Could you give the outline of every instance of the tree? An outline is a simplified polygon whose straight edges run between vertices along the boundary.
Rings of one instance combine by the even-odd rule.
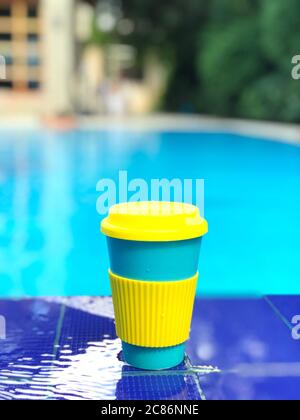
[[[146,0],[105,0],[119,2],[123,17],[133,22],[135,30],[121,37],[117,32],[111,33],[112,39],[134,45],[138,53],[138,61],[141,66],[149,51],[154,52],[170,70],[167,90],[161,107],[167,111],[196,111],[227,116],[300,122],[300,83],[291,79],[291,60],[293,56],[300,53],[300,27],[299,0],[174,0],[170,1]]]

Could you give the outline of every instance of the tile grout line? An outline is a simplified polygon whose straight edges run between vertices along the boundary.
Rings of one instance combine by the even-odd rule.
[[[280,311],[274,303],[266,296],[263,298],[274,312],[278,317],[290,330],[293,328],[291,323],[288,320]]]
[[[56,334],[53,346],[53,357],[55,360],[58,352],[58,347],[59,341],[61,337],[62,328],[65,314],[66,310],[66,308],[65,304],[62,304],[60,309],[60,313],[58,321],[56,330]]]
[[[66,310],[66,305],[62,304],[60,308],[60,311],[58,320],[56,328],[56,332],[54,341],[53,346],[53,353],[52,357],[53,357],[52,363],[50,367],[50,371],[54,369],[54,363],[56,360],[58,353],[58,347],[61,336],[62,328]],[[45,399],[51,399],[50,395]],[[49,392],[53,393],[54,392],[49,390]]]
[[[128,377],[150,376],[182,376],[203,375],[207,375],[215,373],[222,373],[221,371],[217,370],[206,370],[208,369],[202,370],[203,369],[199,366],[190,366],[192,367],[188,370],[172,370],[154,371],[148,370],[150,371],[139,370],[141,371],[133,371],[123,372],[123,376]]]
[[[200,397],[202,401],[206,401],[207,399],[204,393],[204,392],[201,387],[200,382],[199,375],[196,373],[192,374],[192,375],[195,381],[198,392]],[[186,355],[185,360],[185,364],[187,368],[192,370],[193,368],[193,366],[188,355]]]

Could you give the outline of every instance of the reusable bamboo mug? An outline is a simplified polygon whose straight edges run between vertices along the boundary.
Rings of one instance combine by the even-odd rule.
[[[123,203],[112,207],[107,218],[102,221],[101,230],[107,237],[110,260],[110,268],[109,273],[115,314],[117,335],[121,338],[124,358],[127,363],[140,369],[153,370],[167,369],[177,366],[184,360],[185,344],[189,337],[194,302],[198,277],[198,262],[202,238],[208,231],[208,225],[205,219],[201,218],[198,207],[189,204],[169,202],[139,202],[137,203]]]

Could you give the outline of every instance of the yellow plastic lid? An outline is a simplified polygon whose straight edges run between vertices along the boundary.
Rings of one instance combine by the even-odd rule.
[[[208,225],[206,220],[200,217],[199,208],[190,204],[169,202],[134,202],[132,203],[123,203],[111,207],[108,218],[104,219],[101,225],[101,230],[106,236],[119,239],[137,241],[154,242],[175,241],[191,239],[203,236],[208,232]]]

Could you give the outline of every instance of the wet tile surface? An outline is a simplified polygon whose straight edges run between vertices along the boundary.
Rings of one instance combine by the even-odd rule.
[[[116,337],[111,302],[109,298],[62,298],[10,301],[0,301],[0,315],[5,318],[7,338],[0,341],[0,399],[113,399],[126,400],[151,399],[190,400],[213,399],[299,399],[300,379],[300,342],[292,339],[290,327],[283,321],[297,306],[297,297],[277,297],[274,301],[275,309],[267,299],[201,299],[196,301],[190,342],[188,346],[188,356],[182,365],[169,371],[159,372],[144,372],[126,365],[122,360],[120,340]]]
[[[264,297],[263,299],[201,299],[196,302],[194,309],[193,325],[191,333],[191,339],[188,345],[188,352],[193,364],[197,365],[205,363],[218,367],[223,370],[234,369],[241,364],[257,364],[295,362],[300,362],[300,343],[293,340],[290,329],[285,324],[280,314],[275,312]]]
[[[296,377],[291,376],[269,377],[259,375],[255,377],[236,374],[214,374],[200,378],[200,383],[207,400],[300,400],[300,376]]]

